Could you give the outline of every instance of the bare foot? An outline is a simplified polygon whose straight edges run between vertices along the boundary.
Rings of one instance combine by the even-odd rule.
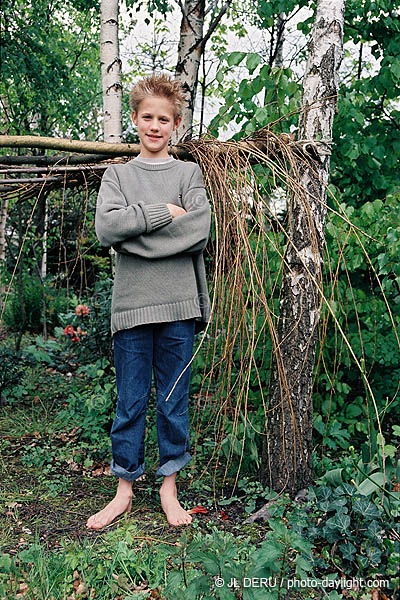
[[[116,494],[112,501],[103,509],[89,518],[86,524],[87,528],[100,529],[111,523],[116,517],[125,512],[130,512],[132,505],[132,483],[120,478]]]
[[[160,489],[160,494],[161,504],[167,518],[168,523],[175,526],[189,524],[193,521],[191,515],[184,510],[177,498],[177,490],[175,480],[176,472],[172,475],[164,478],[164,482]]]
[[[111,523],[115,518],[125,512],[130,512],[132,505],[132,501],[130,497],[122,497],[117,494],[111,502],[103,509],[89,518],[86,524],[87,528],[100,529]]]

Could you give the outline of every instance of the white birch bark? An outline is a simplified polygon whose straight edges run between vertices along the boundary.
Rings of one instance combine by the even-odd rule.
[[[276,48],[274,64],[278,67],[283,67],[283,48],[285,36],[285,13],[280,13],[277,18],[277,34],[278,38],[276,44]]]
[[[182,16],[178,49],[178,58],[175,73],[175,79],[181,82],[186,95],[186,102],[182,114],[181,124],[171,137],[172,145],[192,137],[193,115],[195,103],[200,63],[206,44],[208,40],[234,0],[228,0],[224,3],[219,12],[210,23],[207,32],[203,35],[205,15],[205,0],[185,0],[184,4],[179,0],[182,11]],[[212,4],[207,12],[216,6]]]
[[[192,130],[193,116],[197,87],[200,62],[203,51],[203,46],[201,42],[203,38],[205,0],[185,0],[180,30],[180,38],[178,48],[178,58],[175,73],[175,79],[180,81],[185,91],[186,100],[182,115],[182,121],[179,128],[174,132],[171,140],[173,144],[177,143],[179,139],[183,139],[192,137]]]
[[[292,198],[290,209],[290,237],[293,244],[288,244],[285,260],[282,300],[280,305],[279,346],[273,369],[271,394],[261,477],[264,482],[278,491],[285,490],[293,495],[301,489],[308,487],[312,480],[312,398],[313,376],[321,299],[316,283],[321,284],[326,210],[324,205],[329,174],[330,156],[329,146],[332,140],[332,128],[337,100],[339,67],[343,56],[343,35],[345,0],[318,0],[311,37],[308,47],[309,52],[303,84],[302,112],[299,123],[299,138],[326,142],[328,150],[324,151],[324,145],[319,144],[319,159],[311,166],[299,159],[296,176],[303,192]]]
[[[119,13],[119,9],[118,0],[101,0],[100,56],[102,81],[104,125],[104,142],[115,143],[120,143],[122,136],[122,95],[121,72],[121,61],[119,55],[118,21]],[[114,277],[115,271],[115,252],[111,247],[110,251],[112,276]]]
[[[104,120],[104,142],[121,142],[122,130],[121,120],[122,108],[121,62],[119,56],[118,25],[118,0],[101,0],[100,56],[102,81]]]

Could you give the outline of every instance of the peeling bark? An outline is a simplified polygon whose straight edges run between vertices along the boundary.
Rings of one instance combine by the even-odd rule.
[[[121,120],[122,106],[121,62],[119,56],[118,25],[118,0],[101,0],[100,57],[102,81],[103,98],[104,120],[104,142],[121,142],[122,130]]]
[[[172,135],[171,140],[173,144],[192,138],[193,117],[198,81],[200,63],[206,44],[230,6],[233,0],[227,0],[217,15],[213,18],[205,35],[203,35],[205,12],[205,0],[185,0],[184,6],[179,0],[182,11],[182,16],[178,49],[178,58],[175,73],[175,79],[181,82],[185,92],[186,100],[182,115],[182,120],[180,126]]]
[[[185,105],[182,114],[182,121],[173,138],[173,143],[176,143],[179,139],[183,140],[191,137],[192,124],[198,79],[198,74],[204,46],[202,45],[204,22],[205,0],[186,0],[184,5],[180,31],[180,38],[178,48],[178,58],[175,73],[175,79],[181,82],[185,92],[186,98]]]
[[[104,125],[104,142],[120,144],[122,136],[122,101],[121,62],[119,55],[118,23],[119,11],[118,0],[101,0],[100,57],[102,81]],[[111,247],[110,251],[111,261],[111,270],[113,278],[115,271],[115,251]]]
[[[290,226],[290,239],[285,256],[284,276],[278,332],[278,346],[275,353],[271,384],[271,394],[260,478],[267,485],[280,492],[284,490],[294,496],[298,490],[308,487],[312,481],[312,399],[313,377],[321,300],[318,286],[322,287],[322,272],[326,209],[323,204],[326,198],[326,186],[329,176],[330,150],[323,150],[325,144],[319,144],[317,161],[312,166],[299,159],[295,175],[301,192],[292,198],[289,209]],[[343,55],[343,31],[345,0],[318,0],[314,24],[308,49],[309,53],[303,84],[302,112],[299,123],[299,139],[326,141],[328,149],[332,139],[332,127],[336,107],[338,84],[338,73]]]

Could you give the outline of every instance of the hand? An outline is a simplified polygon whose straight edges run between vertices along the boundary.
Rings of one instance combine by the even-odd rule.
[[[167,203],[167,206],[171,214],[172,218],[179,216],[180,216],[186,213],[186,210],[176,205],[171,203]]]

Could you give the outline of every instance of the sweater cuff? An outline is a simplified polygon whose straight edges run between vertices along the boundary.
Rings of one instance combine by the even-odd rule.
[[[168,224],[172,221],[172,216],[169,209],[165,203],[158,203],[160,204],[143,205],[143,209],[146,222],[146,232],[148,233],[164,226]]]

